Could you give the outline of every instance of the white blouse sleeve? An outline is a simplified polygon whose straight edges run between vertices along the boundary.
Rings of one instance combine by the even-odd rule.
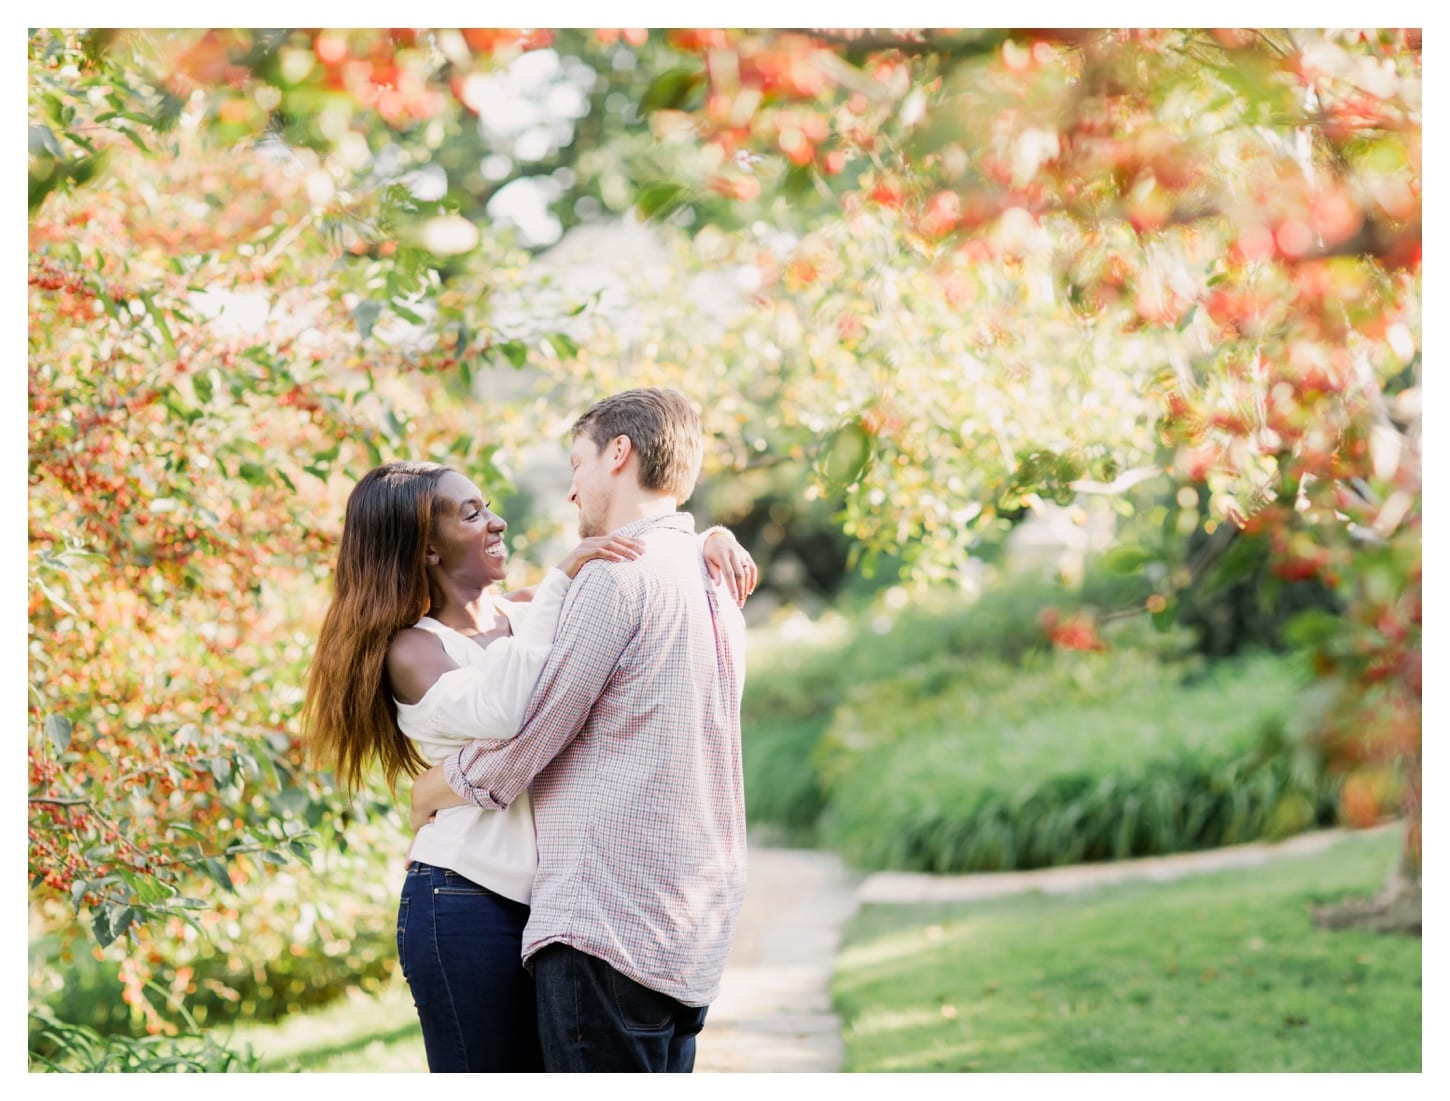
[[[397,704],[399,726],[405,734],[423,743],[428,750],[460,746],[474,739],[509,739],[516,736],[535,686],[549,656],[558,617],[571,580],[556,568],[539,584],[525,614],[516,616],[517,632],[482,649],[474,662],[443,674],[416,704]]]
[[[722,525],[713,525],[698,534],[697,539],[698,545],[702,554],[703,554],[706,542],[711,536],[717,532],[724,532],[729,534],[729,529]]]

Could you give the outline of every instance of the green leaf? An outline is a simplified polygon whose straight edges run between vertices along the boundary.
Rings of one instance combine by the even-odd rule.
[[[162,902],[179,893],[175,886],[161,881],[152,876],[141,874],[123,869],[120,876],[131,886],[141,904],[150,906]]]
[[[229,892],[234,893],[235,889],[227,872],[224,862],[215,856],[204,856],[197,863],[198,868],[220,887]]]
[[[73,616],[78,614],[73,607],[50,588],[44,581],[37,578],[36,583],[48,600],[66,613]]]
[[[107,947],[128,930],[131,925],[139,921],[140,915],[131,906],[103,905],[95,915],[92,925],[93,933],[102,949]]]
[[[1321,609],[1308,609],[1296,615],[1287,625],[1284,630],[1284,639],[1292,645],[1300,647],[1315,647],[1335,637],[1345,628],[1341,618]]]
[[[1104,555],[1103,566],[1108,572],[1119,575],[1131,575],[1139,572],[1149,562],[1154,560],[1155,556],[1144,548],[1133,546],[1118,546]]]
[[[643,187],[636,198],[636,204],[641,214],[647,219],[653,219],[663,216],[679,206],[686,191],[681,185],[670,183],[655,183]]]
[[[578,355],[579,345],[572,339],[563,333],[555,333],[547,338],[555,353],[561,359],[573,359]]]
[[[528,357],[527,346],[520,340],[511,340],[497,346],[514,367],[521,369],[526,365]]]
[[[238,472],[242,479],[251,485],[260,486],[268,484],[269,480],[268,471],[263,467],[257,464],[249,462],[241,462]]]
[[[63,150],[58,140],[49,127],[41,125],[30,125],[29,130],[29,152],[33,154],[44,152],[58,160],[63,158]]]
[[[149,147],[141,137],[134,130],[129,127],[116,127],[116,131],[128,139],[143,153],[150,155],[151,151]]]
[[[362,339],[366,340],[370,337],[377,320],[381,313],[382,303],[369,300],[362,302],[353,310],[352,316]]]
[[[1158,632],[1166,632],[1175,624],[1178,610],[1178,602],[1169,596],[1165,607],[1159,611],[1150,613],[1152,625]]]
[[[383,432],[394,446],[399,446],[403,443],[406,432],[406,426],[401,422],[392,409],[386,409],[383,414],[382,421]]]
[[[43,726],[45,736],[57,753],[63,753],[69,748],[73,727],[71,720],[63,716],[53,714],[46,717]]]
[[[175,343],[164,313],[155,303],[154,294],[149,291],[141,291],[140,296],[146,307],[148,313],[155,324],[161,336],[165,352],[168,357],[175,357],[176,353]]]
[[[644,115],[661,109],[682,109],[693,90],[704,83],[704,75],[697,69],[680,67],[664,72],[654,80],[639,101],[639,114]]]
[[[1212,594],[1250,576],[1258,567],[1264,555],[1263,545],[1255,539],[1239,536],[1201,580],[1202,592]]]
[[[843,425],[833,433],[824,450],[819,465],[820,474],[835,487],[844,487],[857,481],[868,465],[872,454],[872,440],[859,420],[853,420]]]

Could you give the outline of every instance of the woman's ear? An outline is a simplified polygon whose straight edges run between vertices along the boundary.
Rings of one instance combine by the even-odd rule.
[[[430,546],[425,549],[425,565],[430,566],[435,566],[439,564],[440,560],[439,554]]]

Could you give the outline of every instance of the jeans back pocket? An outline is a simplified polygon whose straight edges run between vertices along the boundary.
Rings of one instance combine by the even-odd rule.
[[[611,977],[616,1008],[620,1018],[627,1028],[638,1031],[660,1031],[670,1024],[675,1014],[675,1000],[667,995],[653,990],[611,968]]]

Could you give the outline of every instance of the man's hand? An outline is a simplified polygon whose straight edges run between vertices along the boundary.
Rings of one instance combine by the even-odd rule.
[[[758,579],[758,571],[753,559],[731,532],[725,529],[720,529],[711,533],[704,543],[703,553],[711,581],[718,583],[723,579],[730,594],[739,607],[743,607],[747,596],[754,592]]]
[[[455,792],[447,783],[442,764],[433,766],[416,778],[412,787],[410,825],[415,832],[431,821],[439,810],[454,806],[468,805],[466,800]]]

